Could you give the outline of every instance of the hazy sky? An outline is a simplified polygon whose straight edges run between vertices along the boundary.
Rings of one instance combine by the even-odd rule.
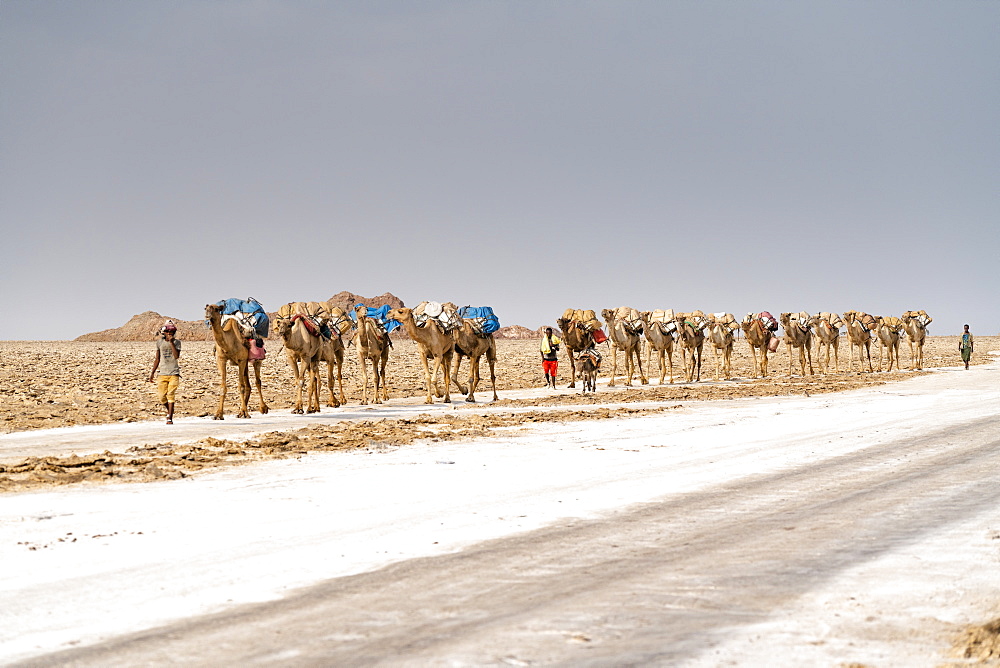
[[[436,2],[1,0],[0,22],[0,339],[65,339],[122,324],[146,309],[184,319],[200,319],[206,302],[253,295],[270,311],[289,301],[325,299],[342,289],[369,296],[391,291],[410,305],[426,300],[493,306],[503,324],[550,324],[566,307],[599,309],[618,306],[733,312],[858,309],[886,316],[924,307],[935,319],[931,334],[957,334],[966,321],[977,334],[1000,333],[1000,1],[722,1]]]

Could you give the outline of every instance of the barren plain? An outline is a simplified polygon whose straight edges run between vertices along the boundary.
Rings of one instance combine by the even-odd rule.
[[[154,343],[126,342],[0,341],[0,433],[76,425],[142,421],[161,418],[163,410],[156,400],[154,386],[146,381],[154,358]],[[586,402],[645,400],[720,399],[846,390],[910,377],[910,359],[905,341],[900,348],[904,372],[872,373],[848,372],[846,341],[842,340],[840,351],[840,373],[821,374],[817,358],[813,360],[816,375],[801,377],[795,360],[794,376],[789,377],[789,360],[784,344],[770,358],[768,378],[752,380],[750,351],[745,339],[737,339],[733,357],[734,381],[713,383],[714,359],[708,344],[703,353],[701,382],[683,383],[680,352],[674,354],[674,383],[660,387],[655,357],[644,369],[653,380],[645,387],[637,379],[629,389],[620,376],[613,391],[602,384],[596,398],[586,398]],[[177,417],[212,415],[220,395],[212,342],[184,341],[181,360],[182,378],[177,403]],[[498,340],[497,390],[506,390],[543,386],[536,340]],[[425,381],[413,341],[396,341],[388,368],[391,397],[421,397]],[[261,367],[265,401],[273,408],[290,408],[295,400],[293,378],[280,342],[268,341],[268,356]],[[936,336],[929,338],[925,350],[925,367],[958,366],[957,337]],[[355,348],[349,347],[344,364],[344,385],[349,405],[359,403],[359,372]],[[985,352],[1000,347],[1000,337],[977,337],[976,365],[990,361]],[[480,402],[491,398],[489,372],[484,361],[477,398]],[[230,389],[226,409],[227,416],[235,413],[235,368],[229,367]],[[559,394],[536,402],[546,404],[583,402],[583,398]],[[568,385],[569,367],[563,356],[559,370],[559,387]],[[605,343],[601,377],[607,378],[611,369],[611,355]],[[460,403],[465,398],[452,387],[452,400]],[[256,392],[251,395],[251,412],[256,408]],[[460,376],[465,379],[468,364],[463,364]],[[873,346],[874,368],[879,362]],[[624,364],[619,354],[619,375]]]

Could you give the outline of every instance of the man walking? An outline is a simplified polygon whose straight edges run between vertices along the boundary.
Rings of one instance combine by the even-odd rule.
[[[970,328],[968,324],[964,324],[964,331],[960,338],[959,347],[960,354],[962,359],[965,364],[965,369],[969,369],[972,354],[974,350],[974,345],[973,336],[970,332]]]
[[[558,337],[553,335],[553,331],[551,327],[546,327],[544,336],[541,340],[540,347],[543,371],[545,375],[546,387],[556,388],[556,379],[558,364],[558,359],[557,354],[561,341]]]
[[[157,381],[157,390],[159,401],[166,408],[167,414],[166,424],[173,424],[176,391],[179,385],[180,370],[179,362],[181,342],[175,338],[177,329],[172,321],[168,320],[160,330],[160,336],[156,342],[156,354],[153,366],[148,379],[150,383],[154,382],[154,376],[159,368],[159,375]]]

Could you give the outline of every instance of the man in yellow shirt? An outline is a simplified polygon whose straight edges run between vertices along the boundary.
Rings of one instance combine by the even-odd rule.
[[[553,334],[552,327],[547,327],[544,335],[541,340],[540,347],[543,371],[545,375],[546,382],[546,386],[555,389],[558,364],[558,359],[557,354],[561,340]]]

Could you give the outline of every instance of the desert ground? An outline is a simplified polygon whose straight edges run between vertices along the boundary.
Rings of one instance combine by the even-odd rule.
[[[141,421],[159,418],[163,411],[156,401],[154,386],[147,382],[154,355],[153,343],[117,342],[4,342],[0,342],[0,433],[77,425]],[[791,378],[785,344],[770,356],[768,378],[752,380],[750,351],[743,337],[736,340],[733,357],[733,374],[738,383],[685,383],[679,349],[674,354],[674,385],[659,386],[656,358],[643,366],[652,383],[644,387],[636,378],[632,387],[643,394],[622,395],[624,380],[619,377],[613,394],[602,388],[595,401],[624,401],[631,395],[637,399],[716,399],[844,390],[908,378],[910,358],[905,341],[900,350],[904,373],[849,373],[848,346],[843,336],[839,352],[841,373],[820,374],[819,360],[814,357],[815,376],[801,377],[796,357]],[[212,415],[218,405],[218,375],[211,341],[183,342],[181,365],[182,379],[177,402],[177,417]],[[498,340],[497,390],[509,390],[543,386],[536,340]],[[389,362],[390,398],[423,396],[424,378],[413,341],[397,341]],[[265,401],[273,408],[290,408],[295,400],[293,378],[280,342],[268,341],[268,356],[261,367]],[[931,336],[925,348],[925,367],[958,366],[957,337]],[[355,348],[349,347],[345,359],[344,376],[348,405],[356,405],[360,399],[359,371]],[[998,348],[1000,337],[976,338],[978,353],[972,360],[976,365],[989,361],[985,351]],[[712,381],[715,370],[713,354],[707,342],[703,354],[701,380]],[[477,401],[491,399],[488,368],[483,362]],[[230,366],[230,385],[226,414],[234,416],[236,379]],[[606,379],[611,369],[611,357],[607,342],[599,347],[604,354],[601,376]],[[569,365],[562,355],[559,370],[559,387],[568,385]],[[538,403],[564,403],[585,401],[561,394]],[[460,403],[465,399],[453,385],[452,400]],[[465,362],[459,374],[464,382],[469,367]],[[256,408],[256,391],[251,395],[251,412]],[[873,346],[874,365],[877,370],[877,348]],[[324,408],[327,403],[324,365]],[[624,365],[619,354],[619,376]]]
[[[712,353],[706,349],[701,383],[682,383],[675,357],[675,383],[607,387],[608,354],[596,396],[565,389],[567,368],[561,363],[559,390],[543,390],[536,341],[499,341],[498,402],[491,402],[488,377],[471,405],[455,390],[451,405],[423,405],[422,376],[412,342],[398,342],[389,368],[393,399],[387,405],[359,407],[353,349],[345,373],[348,404],[313,416],[292,416],[291,374],[279,348],[264,363],[264,392],[273,412],[243,420],[212,421],[218,383],[210,342],[185,343],[176,425],[166,426],[149,382],[152,343],[0,342],[0,499],[0,558],[8,567],[0,578],[0,664],[55,665],[272,663],[390,665],[773,665],[896,666],[995,665],[1000,655],[1000,557],[997,359],[1000,337],[978,337],[973,370],[960,369],[956,337],[931,337],[923,371],[790,375],[784,346],[772,357],[768,379],[752,380],[746,341],[737,340],[733,381],[714,382]]]

